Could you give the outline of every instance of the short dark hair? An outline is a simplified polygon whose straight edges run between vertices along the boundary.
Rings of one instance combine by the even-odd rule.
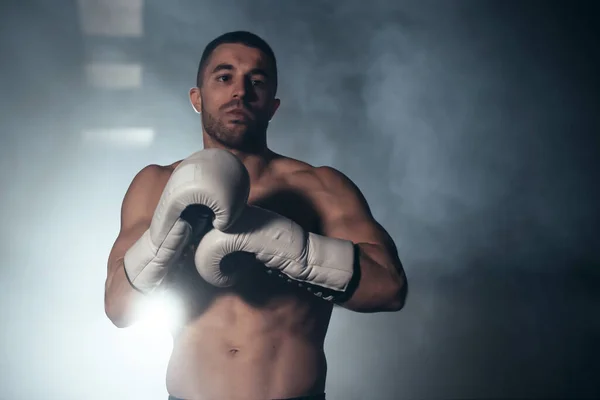
[[[202,84],[202,80],[203,74],[212,54],[219,45],[226,44],[240,44],[260,50],[271,60],[274,74],[275,87],[277,87],[277,66],[275,54],[272,49],[266,41],[257,35],[253,33],[245,31],[234,31],[232,32],[225,33],[212,40],[205,48],[202,54],[197,73],[196,84],[199,88]]]

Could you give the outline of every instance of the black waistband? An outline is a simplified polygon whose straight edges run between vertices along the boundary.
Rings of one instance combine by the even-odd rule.
[[[322,394],[315,395],[296,397],[292,398],[280,399],[272,399],[275,400],[326,400],[325,394],[324,393]],[[169,396],[168,400],[185,400],[173,396]]]

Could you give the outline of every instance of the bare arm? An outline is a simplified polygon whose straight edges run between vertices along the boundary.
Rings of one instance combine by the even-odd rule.
[[[374,220],[364,196],[352,182],[341,173],[331,168],[320,168],[316,170],[320,181],[320,188],[316,193],[322,223],[321,232],[327,236],[352,241],[358,253],[358,265],[359,281],[351,297],[340,305],[345,308],[359,312],[398,311],[403,307],[406,295],[407,283],[403,268],[395,245],[392,239],[382,226]]]
[[[129,282],[125,274],[123,263],[123,259],[127,251],[141,236],[149,228],[155,208],[158,203],[162,189],[158,184],[165,173],[161,166],[151,165],[141,170],[133,180],[123,200],[121,212],[121,225],[119,234],[109,255],[107,277],[105,285],[105,312],[114,325],[121,328],[129,326],[135,322],[137,306],[143,302],[145,296],[134,289]]]

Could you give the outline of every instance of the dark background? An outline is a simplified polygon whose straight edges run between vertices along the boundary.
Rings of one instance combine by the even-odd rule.
[[[199,121],[186,100],[203,47],[224,31],[246,29],[261,35],[273,46],[279,62],[281,107],[270,127],[270,144],[275,150],[317,165],[332,165],[350,176],[364,192],[377,218],[395,238],[411,284],[406,308],[398,314],[365,315],[336,310],[327,342],[330,370],[327,390],[329,399],[600,398],[599,195],[599,86],[598,5],[583,1],[272,1],[42,0],[1,2],[0,164],[0,269],[0,399],[165,399],[164,370],[169,353],[169,337],[146,325],[118,331],[104,316],[102,299],[107,255],[118,230],[120,201],[134,174],[148,163],[170,163],[202,148]],[[111,88],[94,85],[91,63],[135,64],[141,80],[134,88]],[[85,33],[90,18],[109,25],[137,7],[144,30],[128,35]],[[151,139],[134,141],[128,128],[154,133]]]

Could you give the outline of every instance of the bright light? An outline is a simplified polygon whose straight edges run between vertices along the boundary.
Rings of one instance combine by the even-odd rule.
[[[101,129],[87,129],[82,132],[82,138],[84,143],[99,144],[108,144],[115,147],[128,148],[144,148],[150,146],[154,139],[155,133],[153,129],[149,128],[119,128]]]
[[[150,299],[141,306],[139,311],[140,315],[140,321],[134,327],[140,326],[147,330],[154,331],[164,330],[169,331],[173,329],[181,323],[181,319],[183,315],[183,306],[179,298],[172,294],[164,293]]]
[[[132,37],[141,37],[143,34],[143,17],[142,12],[143,4],[143,0],[78,0],[78,5],[81,28],[86,35],[109,36]]]
[[[124,342],[132,343],[126,347],[132,360],[136,360],[143,364],[153,362],[150,360],[163,359],[168,359],[173,349],[173,339],[171,334],[171,330],[181,323],[183,316],[183,306],[177,297],[168,294],[164,294],[148,300],[139,307],[139,321],[130,327],[119,331],[123,336]]]
[[[85,70],[87,80],[90,85],[98,88],[115,90],[124,89],[134,89],[142,86],[142,74],[143,70],[141,64],[133,63],[121,63],[95,62],[86,65]]]

